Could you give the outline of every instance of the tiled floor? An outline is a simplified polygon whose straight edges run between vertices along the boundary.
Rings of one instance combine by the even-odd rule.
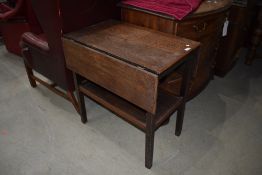
[[[228,76],[222,79],[217,77],[210,84],[199,96],[188,103],[185,118],[184,129],[180,137],[174,136],[175,114],[167,126],[162,127],[156,132],[154,162],[153,167],[150,171],[144,167],[144,134],[140,131],[124,122],[113,114],[86,98],[87,113],[90,122],[85,125],[81,123],[79,117],[70,103],[52,93],[42,86],[32,89],[28,82],[21,58],[8,54],[2,45],[0,51],[0,175],[118,175],[232,175],[262,175],[262,60],[255,61],[253,66],[249,67],[244,65],[242,59]]]

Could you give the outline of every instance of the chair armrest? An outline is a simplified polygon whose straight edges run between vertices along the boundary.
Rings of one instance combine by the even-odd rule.
[[[32,47],[39,50],[44,52],[48,52],[50,50],[48,44],[48,43],[44,37],[43,35],[36,35],[30,32],[27,32],[23,34],[21,40],[20,44],[21,48]]]

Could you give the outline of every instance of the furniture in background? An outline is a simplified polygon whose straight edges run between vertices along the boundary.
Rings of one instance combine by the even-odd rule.
[[[247,65],[251,65],[254,59],[258,57],[255,57],[258,56],[257,53],[257,49],[259,46],[261,42],[262,36],[262,3],[260,2],[258,2],[257,5],[259,7],[259,11],[257,16],[255,30],[253,31],[253,35],[251,39],[251,46],[250,46],[248,54],[246,58],[246,63]],[[259,57],[260,59],[261,57],[261,56]]]
[[[34,13],[32,9],[30,0],[18,0],[14,1],[8,0],[5,2],[0,3],[0,14],[1,32],[3,37],[4,43],[8,51],[15,54],[20,55],[21,55],[21,49],[19,45],[20,40],[21,36],[24,32],[32,31],[35,33],[39,33],[41,32],[41,28],[39,25]]]
[[[116,2],[113,0],[109,1],[97,0],[79,0],[71,1],[49,0],[33,0],[32,5],[44,33],[37,34],[32,32],[23,34],[21,41],[22,52],[29,81],[32,87],[36,87],[36,81],[45,86],[57,94],[70,101],[74,106],[77,111],[79,111],[78,103],[73,93],[75,89],[73,81],[72,72],[66,68],[64,55],[61,38],[64,33],[70,32],[96,23],[113,17],[118,14],[115,6]],[[32,72],[36,71],[51,81],[53,83],[48,83],[37,77]],[[81,122],[85,123],[86,122],[83,118]]]
[[[132,6],[121,4],[120,5],[122,9],[122,20],[133,24],[146,27],[163,32],[191,39],[197,41],[201,42],[200,54],[194,74],[194,78],[191,83],[190,91],[188,97],[189,100],[201,92],[213,77],[215,59],[216,53],[222,33],[223,26],[227,16],[228,16],[228,12],[231,5],[231,0],[223,0],[215,1],[205,0],[195,12],[186,17],[182,21],[178,20],[171,16],[139,8]],[[181,77],[179,73],[175,73],[167,79],[165,83],[163,83],[161,88],[163,88],[170,92],[170,93],[177,94],[179,91],[178,87],[181,82]]]
[[[116,114],[128,122],[146,133],[145,161],[145,165],[148,169],[152,167],[154,142],[154,132],[177,110],[176,136],[181,134],[187,93],[188,93],[195,61],[194,60],[198,55],[196,51],[200,44],[194,41],[169,35],[163,33],[117,21],[109,20],[88,28],[83,29],[64,35],[63,42],[67,67],[74,72],[75,84],[81,109],[80,115],[86,119],[84,95],[90,98]],[[180,67],[184,70],[182,77],[181,90],[178,97],[158,87],[177,69],[175,68]]]
[[[132,6],[143,9],[156,12],[158,13],[162,13],[167,15],[172,16],[177,19],[180,20],[184,18],[188,15],[194,11],[198,8],[202,1],[203,0],[122,0],[121,2],[123,5]]]
[[[233,1],[233,4],[230,10],[230,13],[228,19],[229,23],[228,24],[228,30],[226,36],[222,37],[220,43],[219,50],[218,48],[218,53],[215,60],[216,61],[215,68],[215,75],[222,77],[223,77],[233,68],[239,57],[238,51],[239,52],[241,47],[245,46],[247,40],[250,36],[250,31],[252,27],[252,23],[254,19],[255,15],[255,0],[250,0],[246,1],[240,0],[235,0],[237,1]]]

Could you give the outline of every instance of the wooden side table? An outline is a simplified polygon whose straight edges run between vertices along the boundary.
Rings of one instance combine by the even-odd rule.
[[[154,136],[155,131],[177,110],[176,136],[181,135],[186,100],[185,99],[189,90],[189,83],[191,79],[196,56],[196,51],[200,43],[186,39],[180,38],[174,36],[124,23],[113,21],[107,21],[91,27],[65,35],[63,39],[64,48],[67,66],[74,72],[75,83],[81,108],[81,117],[86,120],[86,112],[84,99],[84,95],[95,101],[142,131],[146,133],[145,162],[145,166],[151,169],[153,158]],[[183,67],[184,71],[181,91],[179,96],[175,96],[157,87],[179,66]]]

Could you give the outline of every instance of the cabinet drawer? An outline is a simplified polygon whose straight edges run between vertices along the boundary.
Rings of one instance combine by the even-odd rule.
[[[225,19],[225,15],[217,15],[205,18],[204,18],[185,21],[176,24],[175,31],[176,35],[188,38],[195,40],[199,40],[203,37],[207,36],[208,35],[214,35],[212,34],[219,32],[217,31],[221,31],[222,26]]]
[[[138,67],[127,63],[121,60],[111,57],[108,55],[101,53],[77,43],[71,40],[63,38],[63,43],[66,61],[68,68],[77,73],[86,77],[87,79],[125,99],[143,109],[151,113],[155,113],[156,107],[157,93],[158,77],[154,74],[144,70]]]

